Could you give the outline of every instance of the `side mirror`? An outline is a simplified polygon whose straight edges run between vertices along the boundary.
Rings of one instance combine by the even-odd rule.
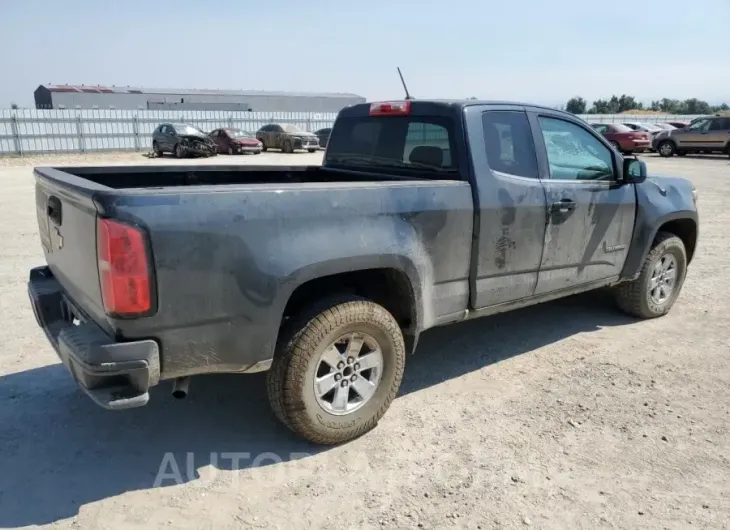
[[[644,161],[634,158],[631,158],[623,160],[623,168],[624,182],[628,184],[638,184],[644,182],[647,177],[647,167]]]

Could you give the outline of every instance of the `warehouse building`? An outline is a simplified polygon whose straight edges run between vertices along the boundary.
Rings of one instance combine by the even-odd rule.
[[[337,112],[348,105],[365,102],[365,98],[354,94],[346,93],[310,93],[201,89],[153,89],[137,87],[74,85],[39,85],[34,93],[36,109],[95,109],[172,110],[214,110],[270,112]]]

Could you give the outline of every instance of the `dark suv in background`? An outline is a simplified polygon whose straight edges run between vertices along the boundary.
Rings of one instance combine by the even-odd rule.
[[[196,127],[188,124],[180,123],[163,123],[156,128],[153,133],[153,151],[156,157],[162,157],[165,152],[173,153],[176,158],[184,158],[190,155],[197,156],[214,156],[217,152],[216,146],[208,135]]]
[[[685,128],[660,132],[653,138],[652,146],[662,157],[670,157],[676,154],[680,156],[690,153],[704,152],[711,153],[724,153],[730,155],[730,116],[724,116],[716,115],[694,120]]]

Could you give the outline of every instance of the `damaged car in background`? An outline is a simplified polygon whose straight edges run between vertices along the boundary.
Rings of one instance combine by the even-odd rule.
[[[198,128],[191,125],[179,123],[165,123],[158,126],[153,133],[153,151],[156,157],[162,157],[166,152],[171,153],[177,158],[184,158],[188,156],[213,156],[217,154],[217,146],[209,136]]]

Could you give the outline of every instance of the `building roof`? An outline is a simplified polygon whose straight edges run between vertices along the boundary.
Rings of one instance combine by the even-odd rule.
[[[282,96],[305,97],[329,97],[333,98],[356,97],[363,97],[352,93],[319,93],[297,92],[249,90],[191,89],[157,88],[150,88],[127,86],[81,85],[68,85],[44,84],[39,86],[54,92],[99,93],[132,94],[177,95],[218,95],[241,96]]]

